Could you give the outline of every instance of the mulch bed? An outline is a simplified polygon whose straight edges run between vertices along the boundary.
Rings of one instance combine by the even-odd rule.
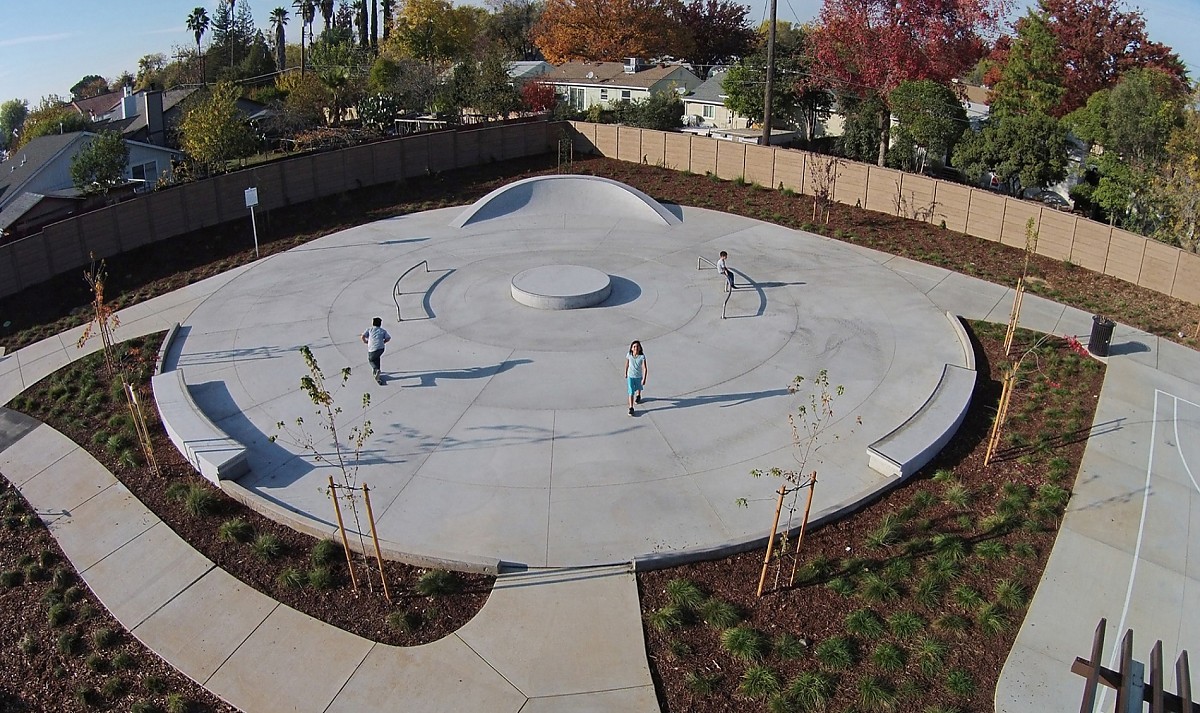
[[[973,323],[980,377],[967,418],[952,444],[918,475],[859,512],[807,534],[800,553],[796,586],[787,586],[793,560],[776,560],[768,570],[767,591],[761,599],[755,596],[764,552],[638,574],[650,661],[664,711],[825,710],[798,703],[805,689],[826,687],[829,710],[992,711],[996,681],[1039,580],[1055,538],[1065,498],[1081,458],[1105,373],[1098,363],[1076,353],[1066,341],[1019,331],[1014,356],[1035,349],[1024,361],[996,462],[985,468],[982,462],[1001,389],[999,380],[1010,361],[1003,356],[1004,325]],[[705,624],[706,600],[732,604],[744,619],[739,626],[762,633],[767,644],[757,661],[739,661],[721,641],[729,623]],[[758,698],[748,695],[744,675],[756,662],[775,674],[780,694]],[[824,641],[842,637],[853,663],[841,669],[817,654]],[[680,606],[682,582],[694,583],[704,598]],[[853,613],[884,624],[882,633],[864,634],[862,621],[848,622]],[[676,623],[661,612],[674,606],[680,615]],[[747,479],[769,492],[778,484]],[[938,583],[936,591],[924,592],[925,579]],[[936,662],[921,659],[944,649]],[[888,631],[900,612],[900,630]],[[882,689],[884,699],[869,698]]]

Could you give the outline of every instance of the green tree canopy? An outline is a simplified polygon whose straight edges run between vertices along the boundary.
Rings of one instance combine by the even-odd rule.
[[[249,155],[254,149],[253,137],[236,105],[240,92],[236,86],[227,82],[221,82],[211,88],[208,95],[195,102],[186,112],[179,124],[182,148],[204,173],[209,173],[222,169],[227,161]]]
[[[20,99],[11,99],[0,104],[0,148],[5,148],[15,141],[16,135],[22,127],[29,113],[27,101]]]
[[[933,80],[904,81],[888,96],[893,115],[899,122],[899,135],[892,138],[897,148],[906,142],[917,151],[892,152],[907,157],[917,156],[915,168],[919,172],[923,170],[927,154],[943,159],[969,126],[966,113],[959,100],[950,88]]]
[[[40,106],[28,114],[19,133],[10,144],[10,150],[15,151],[32,140],[41,136],[58,133],[66,133],[89,130],[91,123],[70,105],[61,103],[58,97],[49,97],[44,99]]]
[[[129,148],[117,131],[104,131],[93,138],[71,161],[70,173],[74,186],[85,195],[107,194],[111,188],[124,182],[129,155]]]
[[[1018,195],[1024,188],[1051,185],[1065,179],[1067,162],[1066,145],[1066,129],[1059,120],[1044,114],[1035,113],[1026,115],[999,117],[989,120],[979,132],[967,132],[953,150],[953,165],[978,181],[987,171],[992,171],[1012,195]]]
[[[1060,54],[1058,39],[1051,30],[1044,13],[1030,10],[1018,25],[1018,31],[1009,48],[1007,59],[1000,69],[1000,77],[990,93],[990,114],[999,116],[1037,113],[1052,115],[1060,104],[1065,93],[1063,82],[1063,64]]]

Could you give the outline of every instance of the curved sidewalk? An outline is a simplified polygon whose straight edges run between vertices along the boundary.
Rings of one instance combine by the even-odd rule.
[[[481,614],[457,634],[423,647],[400,649],[373,644],[311,619],[250,590],[183,544],[88,455],[49,428],[0,410],[0,471],[22,489],[106,606],[163,657],[242,710],[366,710],[366,699],[406,710],[655,710],[654,692],[646,666],[635,582],[621,567],[503,577]],[[1075,656],[1087,654],[1096,620],[1107,616],[1118,641],[1124,627],[1134,626],[1141,651],[1160,638],[1168,650],[1191,647],[1200,628],[1200,566],[1188,542],[1190,530],[1200,530],[1200,455],[1194,454],[1200,399],[1200,353],[1119,324],[1093,432],[1058,541],[996,690],[997,711],[1077,709],[1083,682],[1068,670]],[[1007,322],[1013,290],[942,269],[855,247],[908,280],[938,305],[971,319]],[[75,349],[78,328],[0,358],[0,404],[87,351]],[[165,329],[239,271],[232,271],[121,312],[120,339]],[[1087,335],[1092,315],[1034,296],[1025,296],[1021,326],[1061,335]],[[177,651],[194,649],[194,661],[182,661]],[[213,639],[194,646],[197,631]]]

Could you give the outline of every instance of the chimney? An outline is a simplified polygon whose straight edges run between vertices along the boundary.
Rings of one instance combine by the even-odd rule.
[[[132,95],[130,87],[126,86],[121,100],[120,115],[120,119],[127,119],[137,115],[137,97]]]
[[[624,66],[624,74],[634,74],[642,68],[642,63],[640,59],[635,57],[630,57],[625,59]]]
[[[165,145],[165,139],[163,121],[163,108],[162,91],[148,91],[140,92],[138,96],[138,114],[145,117],[146,123],[146,142],[157,145]]]

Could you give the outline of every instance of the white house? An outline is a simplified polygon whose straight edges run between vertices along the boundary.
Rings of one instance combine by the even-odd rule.
[[[748,129],[752,121],[748,118],[739,116],[725,106],[726,95],[721,84],[727,75],[724,71],[714,72],[712,76],[694,89],[691,93],[683,98],[685,110],[685,124],[689,127],[700,127],[712,129]]]
[[[658,92],[675,92],[683,94],[696,88],[703,82],[684,66],[672,64],[647,64],[632,58],[622,62],[572,62],[561,65],[538,79],[554,86],[560,97],[576,109],[585,111],[595,105],[607,106],[617,102],[645,99]]]

